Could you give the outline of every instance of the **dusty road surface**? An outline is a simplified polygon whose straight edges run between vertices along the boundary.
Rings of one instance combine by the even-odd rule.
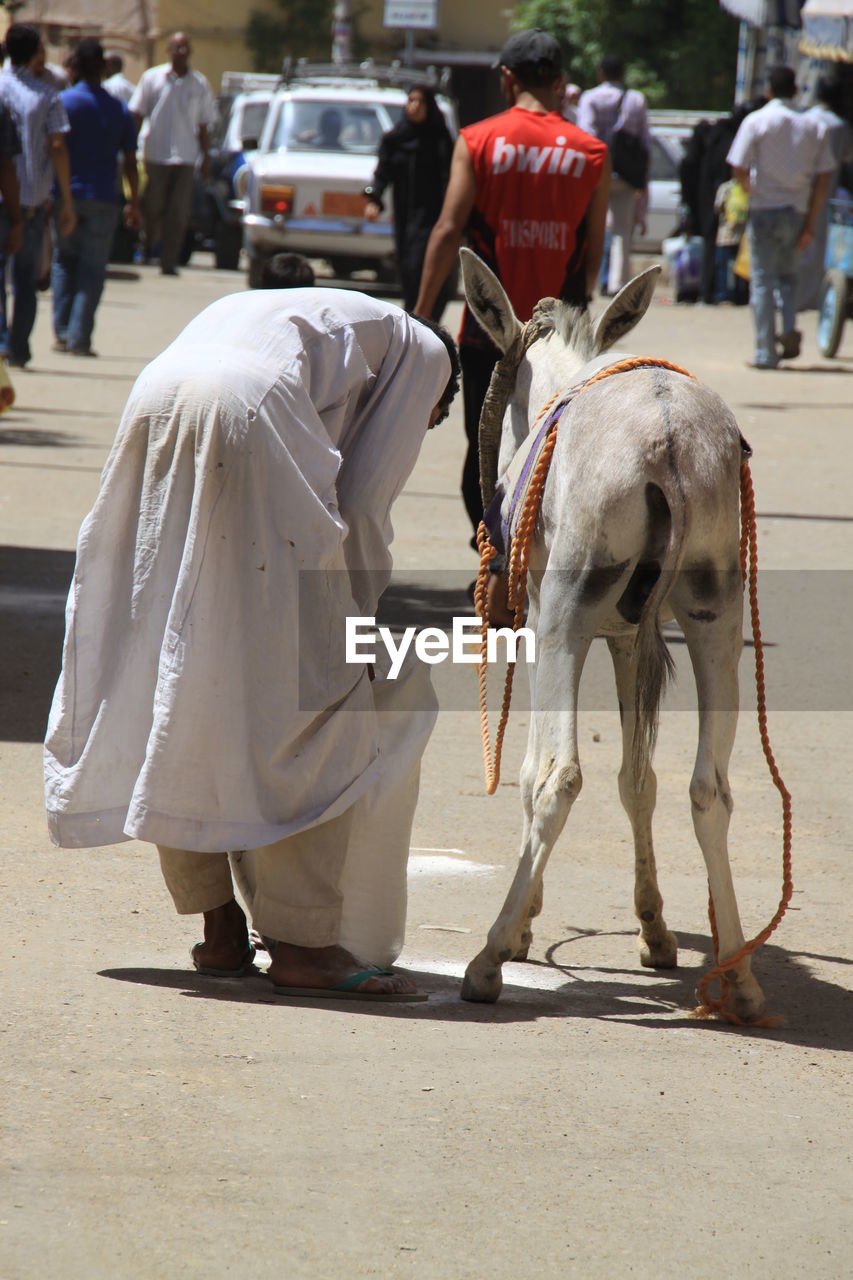
[[[853,1045],[850,602],[853,332],[832,363],[816,356],[813,316],[804,317],[805,352],[795,368],[773,373],[749,371],[750,319],[744,310],[673,307],[662,289],[628,347],[682,362],[728,398],[754,450],[771,741],[794,802],[794,900],[781,926],[755,962],[771,1008],[788,1018],[779,1030],[740,1030],[687,1018],[710,948],[705,879],[687,802],[697,726],[683,646],[672,636],[681,682],[665,704],[659,744],[656,843],[667,921],[681,938],[680,968],[662,974],[639,968],[634,943],[631,842],[616,790],[620,735],[606,652],[592,654],[584,680],[580,746],[585,787],[553,855],[529,964],[507,966],[502,1000],[489,1008],[460,1002],[458,981],[502,903],[516,855],[520,825],[518,777],[527,721],[522,688],[505,743],[504,782],[495,798],[484,796],[473,676],[435,668],[443,708],[425,759],[413,841],[405,964],[431,996],[428,1004],[394,1006],[282,1002],[258,976],[219,983],[194,975],[187,956],[197,922],[174,916],[151,848],[135,843],[92,851],[58,852],[47,840],[41,797],[40,744],[59,659],[63,609],[78,525],[92,502],[121,408],[137,371],[203,306],[243,280],[193,265],[176,282],[142,270],[109,282],[98,320],[96,362],[51,354],[47,307],[41,306],[32,370],[15,376],[18,404],[0,423],[0,786],[2,790],[3,1119],[0,1272],[5,1280],[160,1280],[231,1277],[345,1280],[358,1276],[509,1280],[525,1277],[849,1277],[853,1244],[851,1049]],[[475,567],[456,484],[463,450],[460,407],[430,438],[395,513],[396,594],[429,621],[467,610],[464,588]],[[736,805],[729,843],[742,916],[750,937],[772,916],[780,895],[780,809],[758,744],[748,647],[742,664],[743,708],[731,771]]]

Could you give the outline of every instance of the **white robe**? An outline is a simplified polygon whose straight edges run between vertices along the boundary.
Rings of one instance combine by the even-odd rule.
[[[63,665],[50,716],[45,749],[46,802],[51,839],[64,847],[94,846],[132,838],[204,852],[260,847],[336,816],[367,790],[377,773],[378,739],[373,700],[365,668],[344,661],[345,617],[372,614],[391,573],[389,509],[414,466],[429,420],[451,371],[441,340],[397,308],[353,292],[312,289],[250,292],[220,300],[198,316],[136,380],[104,471],[98,500],[80,530],[75,573],[67,605]]]

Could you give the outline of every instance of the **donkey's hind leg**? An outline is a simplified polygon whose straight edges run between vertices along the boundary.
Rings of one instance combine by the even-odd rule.
[[[743,604],[739,570],[715,573],[716,589],[710,592],[707,571],[698,576],[694,587],[690,570],[682,574],[669,600],[683,630],[696,679],[699,715],[699,743],[690,789],[693,825],[705,860],[717,928],[720,960],[724,962],[742,947],[744,940],[729,863],[727,836],[733,803],[728,778],[728,767],[738,720],[738,663],[742,647]],[[759,1017],[764,1009],[764,997],[747,957],[725,975],[729,988],[727,1002],[732,1012],[746,1021]]]
[[[635,859],[634,908],[641,927],[638,939],[641,964],[647,967],[672,968],[677,964],[677,937],[667,928],[662,912],[663,901],[658,886],[652,835],[652,820],[656,798],[656,777],[649,761],[642,786],[637,787],[632,764],[632,752],[635,721],[635,699],[637,668],[634,638],[620,637],[607,638],[615,674],[622,732],[623,755],[618,781],[620,798],[631,824],[634,839]]]

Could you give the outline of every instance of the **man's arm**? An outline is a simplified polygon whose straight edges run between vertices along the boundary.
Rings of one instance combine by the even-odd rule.
[[[207,179],[209,175],[210,164],[209,149],[210,142],[209,137],[209,129],[208,125],[203,123],[199,125],[198,135],[201,154],[200,174],[203,179]]]
[[[745,192],[748,194],[750,193],[750,170],[736,165],[731,165],[733,176],[739,183]]]
[[[466,224],[475,200],[476,184],[472,161],[465,140],[460,136],[456,142],[452,158],[449,182],[441,212],[431,234],[427,247],[418,296],[414,313],[426,316],[431,314],[440,290],[450,271],[459,249]]]
[[[72,233],[76,224],[76,220],[70,182],[70,163],[63,133],[51,133],[49,137],[50,154],[60,192],[61,202],[59,217],[59,226],[61,234],[67,237]]]
[[[813,241],[815,220],[827,197],[831,178],[831,172],[824,172],[816,175],[812,184],[809,203],[805,218],[804,224],[797,243],[797,250],[803,250]]]
[[[608,151],[605,156],[605,161],[599,181],[594,191],[587,209],[586,218],[587,227],[586,234],[587,243],[586,262],[586,292],[588,296],[592,295],[597,280],[603,257],[607,211],[611,174],[611,163]]]
[[[130,193],[130,197],[125,207],[124,214],[124,222],[130,229],[138,229],[141,221],[139,198],[139,180],[137,158],[135,150],[133,151],[125,151],[123,155],[123,171]]]
[[[587,92],[581,94],[578,105],[577,120],[577,127],[587,133],[597,137],[594,101]]]

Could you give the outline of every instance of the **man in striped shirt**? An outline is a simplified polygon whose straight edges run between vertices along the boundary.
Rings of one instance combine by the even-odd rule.
[[[11,366],[24,367],[31,358],[29,339],[35,322],[38,268],[46,224],[47,206],[55,173],[59,192],[59,224],[63,235],[70,235],[76,222],[70,183],[70,169],[65,137],[69,129],[68,119],[56,89],[43,77],[45,49],[36,26],[21,23],[10,26],[6,36],[6,49],[12,65],[0,72],[0,103],[10,111],[21,139],[22,153],[16,158],[23,222],[21,243],[14,255],[12,269],[14,297],[12,323],[7,332],[5,314],[5,294],[0,312],[0,352]],[[0,250],[0,272],[5,266],[5,254]]]

